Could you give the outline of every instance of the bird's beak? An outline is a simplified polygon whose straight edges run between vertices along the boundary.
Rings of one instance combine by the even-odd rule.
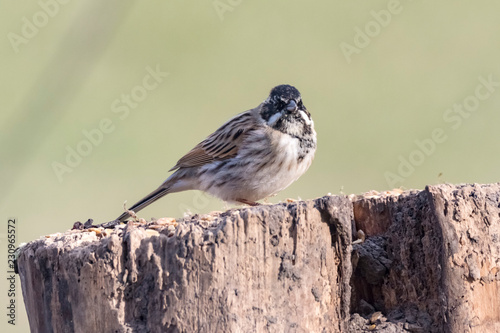
[[[290,112],[298,111],[297,110],[298,108],[295,100],[290,100],[286,107],[286,110]]]

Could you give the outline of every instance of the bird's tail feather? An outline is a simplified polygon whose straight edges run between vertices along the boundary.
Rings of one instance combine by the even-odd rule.
[[[166,187],[159,187],[159,188],[149,194],[129,208],[129,210],[131,210],[135,212],[136,213],[149,205],[164,196],[169,193],[170,187],[164,188]],[[124,222],[129,216],[130,218],[130,214],[126,212],[125,212],[116,219]]]

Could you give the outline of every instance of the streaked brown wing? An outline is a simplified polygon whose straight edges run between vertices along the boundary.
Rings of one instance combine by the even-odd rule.
[[[239,146],[248,133],[255,128],[255,120],[252,111],[254,110],[249,110],[238,115],[232,118],[181,158],[173,168],[168,171],[172,171],[181,168],[200,166],[213,161],[222,160],[233,157],[237,154]]]

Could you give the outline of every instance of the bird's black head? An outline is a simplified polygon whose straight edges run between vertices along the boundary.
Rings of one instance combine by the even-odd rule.
[[[274,87],[271,91],[269,97],[269,99],[277,101],[280,100],[288,101],[289,100],[297,100],[295,101],[301,100],[301,95],[299,91],[294,87],[290,85],[281,85]]]
[[[261,107],[261,118],[270,126],[285,133],[296,135],[296,132],[301,132],[312,126],[312,122],[310,114],[303,104],[300,92],[294,87],[290,85],[279,85],[272,89],[268,98],[263,103]]]

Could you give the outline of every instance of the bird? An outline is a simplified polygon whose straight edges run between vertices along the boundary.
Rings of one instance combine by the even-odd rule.
[[[260,205],[257,201],[275,195],[293,183],[307,171],[313,161],[317,145],[316,133],[311,115],[303,103],[300,92],[292,85],[283,84],[272,88],[267,98],[257,107],[238,114],[225,123],[181,158],[168,172],[174,171],[159,187],[132,206],[116,219],[122,223],[131,216],[131,211],[136,213],[167,194],[189,190],[201,190],[226,202],[246,204],[252,206]]]

